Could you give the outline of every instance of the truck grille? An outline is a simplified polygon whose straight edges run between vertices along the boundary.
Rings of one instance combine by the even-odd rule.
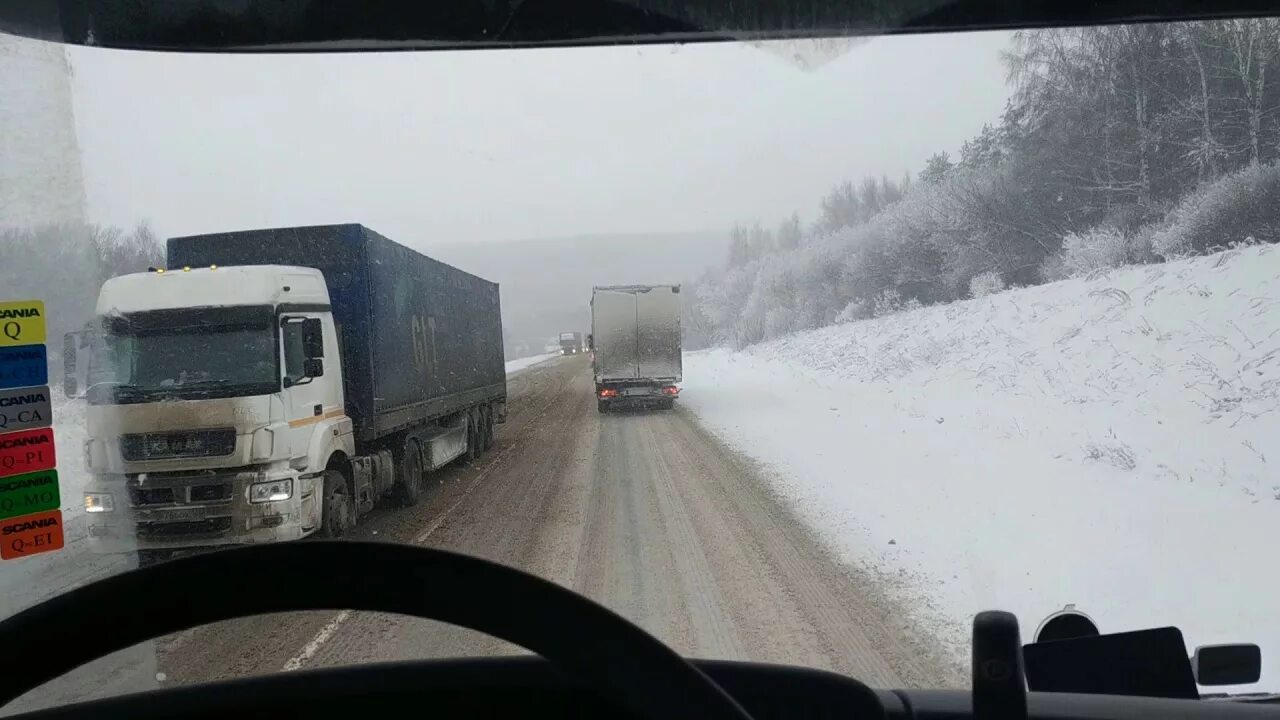
[[[190,502],[196,503],[201,502],[223,501],[231,498],[232,491],[232,487],[230,483],[212,485],[201,485],[190,487]]]
[[[132,504],[137,507],[159,505],[169,505],[177,503],[201,503],[227,501],[232,497],[232,483],[226,483],[195,485],[188,487],[144,487],[130,486],[128,490]]]
[[[166,504],[172,504],[175,500],[174,492],[172,488],[146,488],[130,487],[129,490],[131,500],[133,505],[138,506]]]
[[[159,433],[126,434],[121,437],[121,452],[126,461],[135,461],[169,458],[209,457],[230,455],[235,449],[236,436],[233,428],[214,429]]]
[[[204,520],[164,522],[152,521],[141,521],[137,523],[137,534],[141,537],[211,536],[222,534],[230,530],[231,526],[231,517],[218,517]]]

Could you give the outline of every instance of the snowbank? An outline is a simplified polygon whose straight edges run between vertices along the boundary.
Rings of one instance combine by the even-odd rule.
[[[514,360],[505,363],[506,371],[506,375],[511,375],[527,368],[531,366],[545,362],[561,356],[560,351],[521,358]]]
[[[968,623],[977,610],[1000,607],[1017,613],[1029,637],[1042,617],[1070,602],[1089,613],[1108,631],[1177,624],[1191,644],[1257,641],[1264,651],[1263,687],[1280,689],[1280,623],[1273,606],[1280,588],[1275,554],[1280,544],[1280,467],[1280,413],[1280,248],[1257,247],[1171,263],[1127,269],[794,335],[738,353],[715,351],[688,355],[682,400],[725,440],[772,470],[778,487],[846,560],[879,569],[920,624],[933,627],[958,654],[967,653]]]

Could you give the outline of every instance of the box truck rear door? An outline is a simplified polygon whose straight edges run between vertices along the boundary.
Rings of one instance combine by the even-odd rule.
[[[637,377],[639,372],[637,352],[636,311],[636,295],[631,292],[600,289],[596,291],[593,300],[593,330],[596,349],[596,360],[599,377],[603,379],[629,379]]]
[[[679,295],[677,289],[671,286],[659,286],[636,294],[637,331],[638,339],[638,372],[640,377],[648,378],[677,379],[681,378],[680,314]]]

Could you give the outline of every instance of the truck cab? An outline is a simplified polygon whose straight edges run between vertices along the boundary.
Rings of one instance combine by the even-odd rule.
[[[562,355],[573,355],[577,354],[581,351],[582,343],[581,333],[575,332],[561,332],[558,337],[560,351]]]
[[[71,357],[66,368],[84,367],[86,410],[85,462],[90,476],[84,495],[90,545],[100,552],[156,551],[297,539],[314,533],[322,524],[323,475],[328,465],[355,455],[352,422],[344,411],[342,360],[328,292],[322,272],[312,268],[266,265],[155,270],[112,278],[102,286],[97,307],[97,325],[89,342],[68,342],[68,348],[90,347],[90,357]]]

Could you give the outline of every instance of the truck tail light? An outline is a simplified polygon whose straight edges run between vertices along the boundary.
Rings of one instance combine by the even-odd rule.
[[[608,388],[604,388],[599,391],[599,397],[604,398],[618,397],[618,392],[616,389]]]
[[[666,386],[662,388],[662,393],[666,395],[675,396],[679,394],[680,389],[675,386]]]

